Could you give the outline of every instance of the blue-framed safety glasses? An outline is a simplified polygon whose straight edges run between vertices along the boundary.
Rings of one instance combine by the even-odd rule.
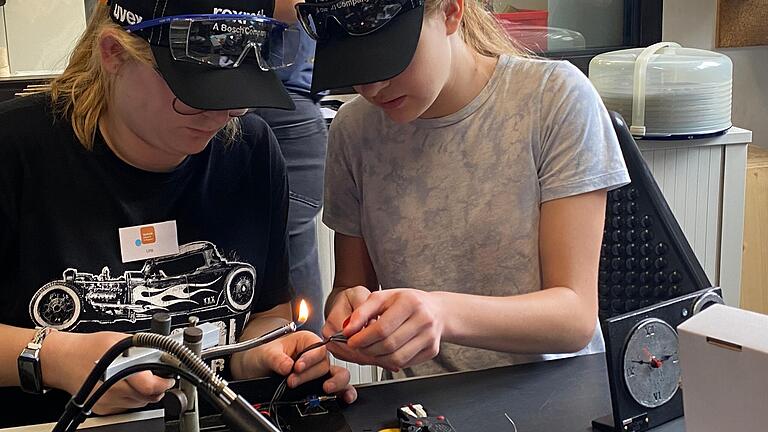
[[[400,13],[417,8],[424,4],[424,0],[334,0],[330,1],[297,3],[295,6],[299,20],[309,36],[316,40],[329,39],[328,23],[332,19],[348,34],[354,36],[361,36],[369,34],[381,28]]]
[[[260,68],[265,71],[287,67],[293,64],[299,45],[299,31],[280,21],[260,15],[226,14],[195,14],[187,15],[168,16],[149,20],[124,28],[131,33],[167,24],[169,28],[168,32],[170,52],[175,60],[199,63],[225,68],[236,68],[246,60],[250,51],[254,51],[256,60]]]

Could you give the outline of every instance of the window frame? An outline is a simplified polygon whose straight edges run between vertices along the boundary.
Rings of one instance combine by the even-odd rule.
[[[588,74],[589,62],[596,56],[603,53],[618,50],[649,46],[662,40],[663,0],[624,0],[624,24],[623,45],[617,46],[597,47],[583,50],[546,53],[539,54],[547,58],[561,60],[567,60],[576,66],[586,74]]]
[[[606,52],[624,49],[649,46],[662,40],[663,0],[624,0],[624,24],[623,45],[617,46],[598,47],[583,50],[548,53],[540,53],[542,57],[560,60],[567,60],[587,74],[589,63],[595,56]],[[16,77],[0,78],[0,101],[12,98],[14,94],[19,93],[30,84],[43,84],[53,77],[47,76],[26,76],[24,77]],[[351,88],[333,90],[329,94],[341,94],[354,92]]]

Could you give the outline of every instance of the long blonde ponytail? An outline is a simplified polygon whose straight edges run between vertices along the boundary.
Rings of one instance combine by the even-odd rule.
[[[477,0],[464,0],[464,9],[461,27],[461,36],[465,43],[475,51],[482,55],[492,57],[498,57],[503,54],[518,56],[529,56],[529,52],[522,48],[512,39],[506,33],[491,13],[485,10]],[[443,10],[449,3],[456,0],[425,0],[425,15],[429,16]]]

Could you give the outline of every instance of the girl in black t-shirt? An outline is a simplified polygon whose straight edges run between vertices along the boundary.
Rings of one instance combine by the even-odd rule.
[[[208,14],[220,7],[249,14],[271,9],[246,0],[169,0],[158,3],[135,0],[112,0],[109,6],[97,5],[64,73],[53,80],[47,92],[0,104],[0,294],[0,388],[4,402],[0,417],[6,424],[41,421],[19,406],[33,402],[37,412],[64,410],[47,395],[29,395],[19,390],[18,354],[35,338],[46,337],[37,349],[42,382],[21,384],[26,391],[51,387],[72,394],[78,390],[95,362],[127,332],[147,331],[153,312],[170,312],[174,326],[184,325],[191,314],[220,326],[222,343],[258,336],[292,321],[291,292],[286,253],[288,193],[285,166],[274,136],[261,120],[239,118],[251,107],[292,108],[292,102],[271,70],[281,62],[263,51],[257,56],[246,43],[224,52],[210,26],[223,20],[213,16],[173,19],[180,14]],[[311,332],[298,331],[261,347],[233,355],[226,368],[237,379],[276,373],[286,376],[290,388],[331,373],[323,388],[351,403],[356,397],[346,370],[330,366],[325,348],[309,351],[294,361],[293,357],[320,338]],[[112,413],[158,401],[174,382],[143,371],[110,388],[93,410],[99,414]],[[275,21],[243,14],[236,24],[280,28]],[[173,238],[163,238],[167,225],[173,226]],[[136,247],[148,256],[136,260]],[[187,26],[182,36],[170,29]],[[172,252],[160,252],[170,241]]]

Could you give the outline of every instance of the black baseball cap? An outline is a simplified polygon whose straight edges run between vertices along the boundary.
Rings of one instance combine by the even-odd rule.
[[[166,24],[143,29],[134,33],[148,41],[159,70],[161,74],[174,94],[185,104],[197,109],[214,110],[266,107],[286,109],[295,109],[295,105],[277,76],[273,71],[262,71],[255,60],[246,60],[237,68],[218,68],[214,66],[175,60],[170,52],[168,30],[170,25]],[[272,0],[109,0],[110,14],[113,21],[123,26],[135,25],[140,22],[162,17],[191,14],[259,14],[272,16],[274,4]]]
[[[331,34],[329,38],[318,40],[316,46],[311,93],[317,93],[324,90],[371,83],[389,79],[403,72],[411,62],[419,41],[424,13],[423,1],[419,6],[400,13],[382,27],[367,35],[361,36],[350,36],[334,21],[330,19]],[[365,7],[364,2],[359,7]],[[306,3],[318,3],[312,1]]]

